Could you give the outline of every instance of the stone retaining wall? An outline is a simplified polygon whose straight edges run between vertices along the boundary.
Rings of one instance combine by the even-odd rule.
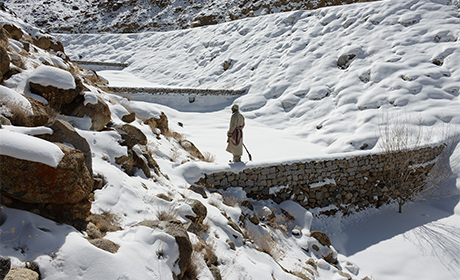
[[[88,65],[105,66],[109,66],[116,67],[125,68],[129,65],[125,63],[103,62],[87,61],[77,60],[73,60],[71,61],[82,65]]]
[[[170,94],[193,95],[199,95],[203,96],[208,95],[241,95],[245,93],[247,89],[237,90],[215,89],[207,89],[185,88],[162,88],[140,87],[105,87],[109,90],[118,93],[140,93],[161,94],[165,95]]]
[[[433,147],[429,147],[411,151],[386,154],[376,154],[329,160],[300,162],[252,168],[248,168],[238,173],[226,171],[206,175],[196,183],[212,189],[225,189],[229,187],[242,187],[250,198],[261,200],[271,199],[278,203],[287,200],[293,200],[306,208],[325,207],[334,205],[345,213],[350,210],[373,206],[378,207],[383,204],[391,202],[399,196],[402,191],[393,180],[398,171],[412,169],[406,181],[414,184],[422,183],[433,166],[437,157],[443,150],[444,145]]]

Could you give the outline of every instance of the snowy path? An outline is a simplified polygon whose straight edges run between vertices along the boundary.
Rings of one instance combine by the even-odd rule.
[[[171,129],[182,134],[191,141],[203,152],[208,152],[215,155],[217,164],[226,164],[232,155],[225,151],[226,145],[226,136],[231,115],[230,107],[232,103],[228,103],[228,108],[218,111],[207,111],[204,107],[201,112],[181,112],[166,106],[155,104],[160,110],[165,112],[168,117]],[[246,126],[244,130],[244,142],[252,156],[254,161],[261,163],[270,162],[282,162],[286,160],[301,159],[307,159],[324,155],[321,151],[323,147],[309,143],[305,140],[295,135],[287,133],[286,130],[280,130],[263,124],[251,118],[251,116],[246,116]],[[97,73],[109,81],[109,86],[126,87],[142,86],[161,87],[136,76],[127,71],[112,71],[101,71]],[[137,100],[135,95],[131,95],[131,101]],[[243,160],[248,160],[246,152],[243,156]],[[146,100],[145,95],[138,99]],[[179,122],[183,124],[183,127],[178,125]]]

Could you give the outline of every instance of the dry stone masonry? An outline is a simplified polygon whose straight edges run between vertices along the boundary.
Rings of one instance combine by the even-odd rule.
[[[118,93],[146,93],[162,95],[174,94],[191,95],[199,95],[203,96],[210,95],[233,95],[237,96],[246,93],[246,89],[235,90],[221,89],[207,89],[185,88],[162,88],[140,87],[105,87],[110,91]]]
[[[261,200],[271,199],[278,203],[288,200],[293,200],[308,209],[318,207],[322,208],[333,205],[339,210],[346,214],[350,210],[355,210],[371,206],[378,207],[383,204],[391,202],[399,196],[402,190],[390,182],[389,174],[396,169],[407,168],[407,162],[415,170],[408,179],[413,184],[424,180],[433,166],[436,158],[443,150],[444,145],[433,147],[428,147],[417,150],[387,154],[373,154],[346,158],[317,161],[310,161],[251,168],[247,168],[238,173],[226,171],[211,174],[207,174],[196,183],[212,189],[225,189],[231,187],[242,187],[250,198]],[[338,210],[333,210],[332,214]]]

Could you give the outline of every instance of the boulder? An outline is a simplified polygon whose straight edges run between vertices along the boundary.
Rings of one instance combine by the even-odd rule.
[[[132,148],[128,147],[127,155],[124,155],[116,158],[115,160],[117,164],[121,165],[126,174],[133,176],[135,172],[135,168],[141,169],[144,173],[146,177],[151,178],[152,176],[150,169],[151,167],[158,176],[160,173],[160,169],[157,163],[152,157],[145,146],[141,145],[137,145]]]
[[[92,166],[92,154],[91,149],[86,139],[79,134],[74,128],[71,124],[63,120],[57,119],[46,126],[53,130],[53,134],[49,135],[41,135],[40,138],[44,139],[51,142],[68,143],[72,145],[76,149],[84,153],[85,160],[85,164],[91,176],[93,175]]]
[[[125,124],[120,126],[115,127],[120,134],[124,142],[123,144],[131,148],[137,144],[146,145],[147,143],[147,138],[143,132],[141,130],[134,126],[129,124]]]
[[[190,155],[201,160],[204,160],[204,157],[197,147],[191,142],[191,141],[183,139],[185,140],[180,140],[179,143],[183,149],[187,151]]]
[[[123,115],[121,119],[123,119],[121,120],[127,123],[130,123],[134,121],[136,117],[136,113],[130,107],[126,106],[123,107],[128,111],[128,114]]]
[[[111,112],[109,107],[103,99],[98,96],[97,99],[97,103],[93,104],[89,103],[85,105],[84,102],[84,98],[78,98],[71,104],[73,109],[69,110],[69,107],[62,112],[65,112],[72,116],[81,117],[87,116],[91,118],[92,122],[91,129],[97,131],[101,130],[110,122],[111,118]]]
[[[206,232],[209,226],[204,224],[203,222],[207,215],[207,208],[200,201],[192,199],[190,205],[195,215],[195,216],[190,215],[186,215],[184,216],[193,222],[188,226],[187,230],[197,235],[200,235],[201,233]]]
[[[220,269],[214,265],[210,265],[212,266],[209,266],[209,269],[211,273],[215,280],[221,280],[222,278],[220,271]]]
[[[9,258],[5,258],[0,256],[0,279],[5,279],[3,278],[7,275],[11,268],[11,260]]]
[[[348,68],[351,62],[356,56],[356,54],[355,54],[349,53],[351,54],[343,54],[339,57],[337,61],[337,65],[340,69],[344,70]]]
[[[21,39],[23,35],[23,31],[19,28],[16,26],[12,24],[6,23],[8,24],[4,24],[3,27],[10,35],[11,38],[18,41],[21,40]]]
[[[32,108],[33,114],[28,117],[29,121],[33,127],[46,125],[49,120],[51,112],[50,111],[46,106],[45,104],[35,99],[25,96],[24,96],[29,102],[31,104]]]
[[[43,35],[37,38],[33,38],[33,42],[36,46],[45,50],[53,50],[56,52],[64,52],[64,48],[62,43],[60,41],[53,37],[48,35]]]
[[[330,252],[325,256],[323,256],[323,259],[329,263],[332,264],[338,264],[338,262],[336,254],[334,252]]]
[[[12,267],[8,274],[6,275],[5,280],[39,280],[39,274],[31,269],[25,268],[16,267]]]
[[[0,27],[0,47],[7,49],[9,45],[9,42],[8,37],[10,36],[8,32],[2,27]]]
[[[167,116],[162,111],[159,118],[157,118],[153,117],[145,121],[144,124],[148,124],[151,128],[152,132],[158,135],[157,129],[159,129],[161,134],[165,135],[166,136],[170,136],[171,134],[169,129],[168,120]]]
[[[185,216],[188,218],[194,223],[197,224],[202,224],[207,215],[207,208],[198,200],[192,200],[192,201],[190,204],[191,207],[193,212],[195,213],[195,217],[187,215]]]
[[[108,252],[113,253],[113,254],[117,252],[120,246],[114,242],[110,240],[106,239],[98,238],[100,239],[95,239],[89,240],[90,243],[96,247],[97,247]]]
[[[54,109],[60,113],[63,109],[62,107],[71,103],[75,100],[77,96],[81,95],[83,88],[77,86],[77,80],[74,79],[70,73],[64,70],[59,69],[55,67],[47,66],[40,66],[33,72],[29,78],[30,91],[35,94],[39,95],[45,98],[48,102],[50,107]],[[60,85],[55,84],[53,85],[42,85],[39,81],[43,79],[43,75],[45,75],[48,73],[52,73],[58,75],[57,79],[64,82],[69,85],[68,88],[61,88]]]
[[[315,238],[317,240],[323,245],[328,247],[331,246],[331,242],[328,236],[324,233],[320,231],[311,231],[311,236]]]
[[[0,182],[2,187],[1,191],[10,197],[28,203],[74,204],[87,198],[92,190],[93,182],[92,177],[85,164],[85,156],[82,152],[60,143],[55,143],[65,154],[56,169],[46,164],[19,159],[4,155],[0,155]]]
[[[23,106],[18,106],[14,101],[8,104],[7,105],[10,114],[4,114],[9,120],[11,124],[18,126],[34,127],[41,126],[45,125],[48,121],[51,113],[49,109],[41,102],[32,98],[25,96],[21,95],[24,101],[28,100],[27,109]]]
[[[124,155],[115,159],[116,163],[120,165],[124,171],[124,172],[130,176],[134,176],[135,170],[135,168],[142,170],[147,178],[151,178],[152,176],[148,164],[143,155],[136,150],[130,149],[128,147],[127,155]]]
[[[188,188],[193,191],[194,191],[194,192],[199,194],[204,198],[208,198],[208,197],[204,188],[204,187],[197,185],[192,185]]]
[[[37,214],[60,223],[68,224],[80,230],[84,230],[87,224],[85,220],[90,214],[91,206],[90,197],[74,204],[63,204],[41,203],[28,203],[15,199],[11,198],[3,192],[0,198],[1,203],[11,208],[21,209],[27,211]]]
[[[10,58],[6,49],[2,46],[0,46],[0,81],[2,81],[5,74],[9,71],[10,67]]]

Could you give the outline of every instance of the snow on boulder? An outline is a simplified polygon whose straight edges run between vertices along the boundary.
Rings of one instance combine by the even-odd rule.
[[[32,114],[33,112],[32,107],[30,103],[24,96],[17,92],[4,86],[0,86],[0,114],[5,115],[3,116],[10,117],[16,111],[20,111],[27,115]]]
[[[28,82],[30,86],[30,91],[45,98],[53,109],[60,111],[62,106],[69,104],[74,101],[77,96],[80,95],[83,90],[83,86],[81,84],[77,84],[76,80],[70,72],[55,67],[42,65],[36,68],[29,78]]]
[[[13,157],[19,159],[35,162],[47,165],[51,167],[56,168],[59,164],[64,155],[64,154],[59,147],[52,143],[35,137],[14,132],[4,129],[0,129],[0,155]]]
[[[35,70],[29,78],[29,82],[30,82],[44,86],[52,86],[61,89],[75,89],[76,87],[75,79],[70,72],[51,66],[41,65],[35,69]]]
[[[53,143],[34,137],[0,129],[0,183],[2,187],[2,195],[6,195],[11,198],[24,202],[29,203],[74,204],[79,202],[88,197],[92,190],[93,182],[92,177],[85,164],[85,153],[60,143]]]

